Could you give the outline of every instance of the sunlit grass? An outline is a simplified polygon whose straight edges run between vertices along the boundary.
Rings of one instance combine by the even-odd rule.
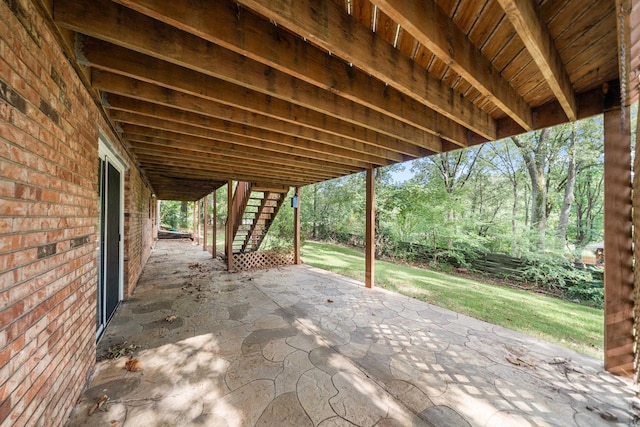
[[[549,341],[558,343],[579,352],[600,358],[603,354],[603,335],[604,331],[603,310],[584,306],[529,292],[490,284],[420,268],[380,261],[376,261],[375,279],[376,285],[476,318]],[[364,280],[364,254],[356,250],[335,245],[313,242],[305,242],[302,248],[302,258],[305,263],[362,281]]]

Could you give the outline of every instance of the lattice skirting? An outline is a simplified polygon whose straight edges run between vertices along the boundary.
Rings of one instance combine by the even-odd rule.
[[[258,251],[256,252],[252,252],[233,255],[234,261],[234,269],[237,271],[244,271],[256,269],[272,268],[278,266],[294,264],[294,256],[293,251],[288,252],[282,251]]]

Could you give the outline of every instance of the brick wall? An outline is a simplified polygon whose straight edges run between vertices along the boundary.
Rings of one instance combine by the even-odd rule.
[[[124,293],[125,299],[131,296],[145,263],[148,259],[154,241],[153,230],[157,228],[155,212],[156,199],[152,197],[151,189],[142,179],[138,170],[131,168],[125,176],[125,230],[130,230],[125,235],[124,249],[125,253],[125,266]]]
[[[27,0],[0,0],[0,426],[64,425],[95,364],[96,294],[97,281],[96,252],[98,199],[97,192],[99,128],[103,130],[107,138],[116,144],[114,148],[129,165],[134,165],[124,149],[117,145],[117,136],[108,131],[109,127],[34,6]],[[128,261],[125,266],[126,296],[130,293],[150,253],[153,215],[149,215],[150,191],[135,168],[130,168],[127,173],[125,251]]]

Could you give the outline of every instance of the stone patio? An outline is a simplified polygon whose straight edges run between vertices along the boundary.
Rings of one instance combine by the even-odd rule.
[[[140,369],[132,373],[125,369],[126,357],[98,362],[90,387],[80,400],[70,420],[70,426],[255,426],[521,426],[634,426],[639,405],[632,382],[602,372],[602,362],[567,349],[381,289],[365,289],[362,283],[307,266],[293,266],[261,271],[228,274],[221,263],[189,242],[160,241],[154,250],[135,293],[135,297],[121,305],[99,344],[99,357],[123,342],[140,346],[135,353]],[[105,394],[110,398],[97,409],[96,402]]]

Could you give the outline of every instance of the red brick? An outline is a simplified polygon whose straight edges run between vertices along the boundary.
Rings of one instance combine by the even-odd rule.
[[[13,181],[4,180],[0,180],[0,197],[13,197],[15,193],[15,189],[16,185]]]

